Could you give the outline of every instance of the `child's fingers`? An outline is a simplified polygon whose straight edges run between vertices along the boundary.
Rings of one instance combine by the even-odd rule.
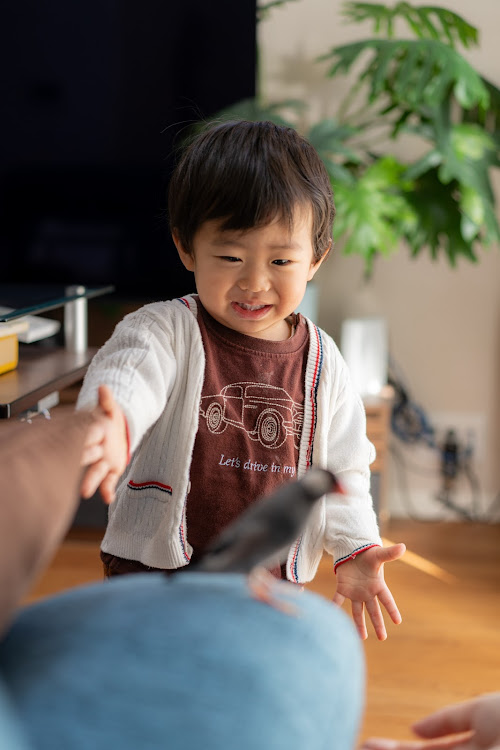
[[[341,607],[345,601],[345,596],[341,595],[340,593],[336,592],[332,598],[332,602],[338,606]]]
[[[383,590],[378,594],[378,598],[381,603],[385,608],[389,615],[391,619],[395,624],[399,624],[402,622],[402,618],[393,596],[388,587],[386,585]]]
[[[86,447],[83,452],[81,459],[81,466],[84,467],[94,463],[101,460],[104,454],[104,450],[103,445],[99,443]]]
[[[80,491],[82,498],[90,498],[95,492],[108,473],[108,464],[103,461],[99,461],[90,466],[85,473],[84,477],[81,484]]]
[[[360,636],[362,640],[366,640],[368,636],[365,619],[364,608],[364,603],[360,601],[352,601],[352,612],[353,620]]]
[[[113,410],[115,406],[115,401],[111,389],[106,385],[101,385],[98,389],[98,402],[101,409],[109,416]]]
[[[373,598],[366,601],[366,608],[374,628],[376,635],[379,640],[386,640],[387,634],[383,617],[378,600],[377,598]]]
[[[115,501],[115,492],[116,486],[119,476],[116,472],[110,471],[106,476],[100,485],[100,493],[104,502],[108,505]]]
[[[406,550],[406,546],[402,542],[388,547],[382,547],[378,548],[378,556],[379,562],[384,563],[393,561],[398,559],[403,556]]]
[[[99,443],[104,439],[105,433],[104,427],[102,423],[102,418],[100,419],[94,419],[90,424],[87,430],[84,443],[85,447]]]

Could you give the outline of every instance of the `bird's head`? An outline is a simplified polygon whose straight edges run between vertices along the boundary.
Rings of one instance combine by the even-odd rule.
[[[301,483],[304,490],[310,499],[314,500],[326,494],[331,493],[345,494],[345,491],[336,476],[330,471],[326,469],[316,468],[311,468],[304,476]]]

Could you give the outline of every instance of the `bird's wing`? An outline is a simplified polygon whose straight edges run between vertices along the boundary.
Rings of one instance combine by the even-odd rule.
[[[213,571],[234,571],[247,572],[255,565],[259,563],[260,559],[267,550],[263,550],[263,543],[269,536],[268,524],[265,520],[257,516],[240,523],[240,518],[221,532],[214,542],[207,550],[196,566],[198,570]],[[275,544],[271,542],[272,549]]]

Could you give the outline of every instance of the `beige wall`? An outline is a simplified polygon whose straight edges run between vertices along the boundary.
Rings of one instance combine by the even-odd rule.
[[[319,323],[338,340],[342,318],[367,312],[384,315],[388,321],[391,353],[404,374],[412,395],[431,418],[455,415],[459,428],[469,423],[476,428],[478,444],[476,468],[481,483],[483,507],[487,507],[500,490],[500,247],[481,251],[478,265],[462,262],[453,270],[443,260],[433,263],[425,256],[412,261],[404,248],[390,258],[377,261],[374,276],[367,287],[362,283],[362,263],[356,258],[347,258],[338,251],[323,267],[319,275],[320,293]],[[314,58],[336,45],[359,38],[361,27],[341,24],[341,0],[298,0],[274,12],[260,27],[261,72],[264,95],[271,100],[298,97],[308,100],[312,117],[334,114],[339,94],[347,85],[324,79],[324,67],[313,63]],[[401,464],[392,460],[388,498],[394,514],[405,514],[410,509],[427,517],[444,515],[433,497],[439,486],[436,455],[426,448],[403,450],[405,460],[419,469],[406,470],[405,479],[409,484],[409,498],[401,478]],[[500,69],[498,65],[498,24],[500,9],[499,0],[477,0],[471,7],[470,0],[450,0],[439,3],[459,13],[480,29],[480,49],[466,54],[469,60],[496,84],[500,86]],[[459,502],[470,503],[469,485],[462,479],[456,496]]]

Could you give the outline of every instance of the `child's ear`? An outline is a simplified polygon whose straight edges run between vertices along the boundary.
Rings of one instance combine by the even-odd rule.
[[[312,262],[309,271],[307,281],[311,281],[320,267],[323,262],[329,254],[331,246],[331,242],[328,247],[325,251],[320,259]]]
[[[172,237],[180,258],[183,264],[188,271],[194,271],[194,259],[193,255],[185,250],[183,245],[179,238],[177,233],[174,229],[172,232]]]

